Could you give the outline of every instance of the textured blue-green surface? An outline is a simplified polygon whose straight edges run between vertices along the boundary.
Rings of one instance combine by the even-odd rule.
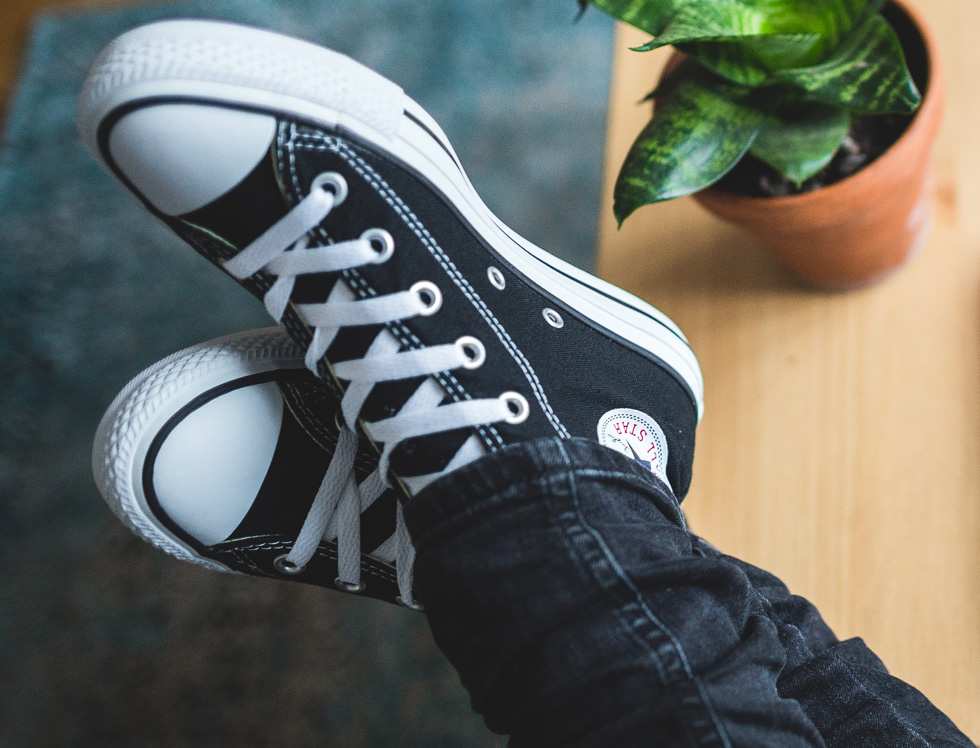
[[[174,561],[133,539],[105,509],[89,474],[89,449],[96,422],[115,393],[137,371],[176,349],[217,335],[268,323],[259,304],[166,232],[100,170],[78,142],[73,123],[74,96],[96,51],[119,32],[157,17],[217,16],[277,28],[342,50],[397,81],[444,125],[482,196],[509,224],[546,248],[588,267],[595,240],[612,34],[611,24],[597,12],[574,24],[575,1],[556,0],[300,0],[280,3],[225,0],[46,18],[37,25],[17,96],[10,106],[0,159],[0,746],[29,746],[500,746],[468,708],[468,699],[434,645],[421,617],[387,605],[293,585],[215,574]]]

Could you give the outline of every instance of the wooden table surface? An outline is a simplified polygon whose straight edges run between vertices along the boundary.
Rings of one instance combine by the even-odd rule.
[[[689,199],[643,208],[617,232],[611,210],[611,187],[619,165],[648,111],[635,103],[650,89],[665,56],[627,51],[644,37],[626,28],[619,29],[611,105],[599,248],[599,274],[652,302],[681,325],[699,357],[706,380],[706,414],[700,427],[693,485],[685,506],[695,529],[724,550],[777,573],[796,592],[814,601],[840,637],[862,636],[896,674],[919,688],[975,740],[980,739],[980,142],[975,129],[980,118],[975,31],[980,25],[980,4],[958,0],[915,0],[940,40],[948,87],[946,118],[936,149],[936,209],[933,236],[920,256],[892,278],[874,287],[843,294],[818,293],[797,286],[745,236],[711,217]],[[41,5],[119,5],[123,0],[3,0],[0,28],[0,113],[15,79],[31,15]]]
[[[895,674],[919,688],[975,741],[980,740],[980,137],[980,85],[976,73],[980,57],[973,31],[980,26],[980,4],[958,0],[915,0],[939,39],[948,88],[945,120],[935,149],[935,224],[930,242],[911,264],[879,285],[850,293],[830,294],[806,290],[794,284],[746,235],[710,216],[689,198],[642,208],[617,232],[611,209],[612,184],[625,153],[650,112],[636,103],[651,89],[665,57],[628,51],[647,38],[629,28],[619,29],[611,104],[598,267],[601,276],[652,302],[681,326],[699,358],[706,381],[705,414],[699,429],[692,490],[684,503],[694,529],[724,550],[776,573],[796,592],[815,602],[840,638],[862,636]]]

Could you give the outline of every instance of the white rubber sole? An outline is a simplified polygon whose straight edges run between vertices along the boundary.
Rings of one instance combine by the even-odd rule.
[[[397,85],[344,55],[298,39],[263,30],[221,22],[180,20],[154,23],[123,34],[102,51],[89,74],[78,101],[77,118],[82,137],[93,153],[99,154],[99,128],[112,112],[140,101],[157,98],[203,100],[282,114],[315,123],[327,129],[341,127],[395,157],[423,176],[450,201],[498,254],[531,282],[614,335],[655,356],[673,369],[692,393],[700,419],[703,409],[703,380],[697,359],[680,330],[667,316],[644,301],[551,255],[506,227],[482,201],[467,178],[445,134],[423,108],[404,94]]]
[[[101,420],[93,443],[92,468],[97,486],[113,513],[133,532],[146,541],[175,557],[221,571],[232,571],[213,559],[204,558],[160,522],[149,507],[143,487],[143,466],[154,438],[173,416],[199,396],[213,389],[245,377],[281,369],[300,369],[304,367],[302,350],[279,328],[267,328],[223,337],[184,349],[151,366],[129,382],[114,400]]]

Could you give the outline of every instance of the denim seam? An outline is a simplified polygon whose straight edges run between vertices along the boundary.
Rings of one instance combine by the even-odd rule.
[[[614,611],[624,629],[645,646],[658,672],[662,685],[666,688],[685,682],[696,687],[697,695],[685,695],[678,703],[683,711],[691,710],[700,713],[688,723],[697,745],[705,746],[717,744],[731,748],[731,743],[699,679],[693,674],[682,647],[666,626],[657,618],[599,533],[586,523],[582,513],[576,478],[579,474],[597,475],[606,471],[567,469],[555,477],[567,478],[575,510],[556,510],[556,517],[563,522],[566,535],[584,567],[590,570],[594,582],[603,590],[623,600],[618,601]],[[588,563],[587,557],[597,552],[604,558],[608,568],[616,578],[612,586],[606,584],[595,574],[596,567]],[[556,446],[561,450],[566,465],[570,465],[569,455],[559,441]],[[617,476],[635,479],[636,476],[608,471]],[[636,608],[637,614],[631,614],[627,608]],[[651,641],[652,637],[665,640],[661,642]],[[674,659],[672,663],[663,662],[668,657]],[[640,625],[645,618],[647,626]]]
[[[496,491],[476,502],[467,502],[457,511],[450,514],[444,514],[425,528],[424,534],[413,540],[417,546],[424,541],[425,537],[459,520],[477,518],[501,502],[511,500],[515,495],[532,493],[527,489],[532,488],[544,491],[553,479],[583,477],[603,477],[622,481],[627,484],[648,490],[652,487],[643,477],[620,471],[588,468],[574,468],[565,466],[560,470],[550,471],[544,474],[523,480],[518,483],[510,483],[503,491]],[[686,527],[681,518],[678,523],[682,530]]]

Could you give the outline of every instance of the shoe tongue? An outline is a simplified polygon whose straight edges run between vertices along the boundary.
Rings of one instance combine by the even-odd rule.
[[[278,181],[271,153],[261,160],[251,172],[236,186],[217,199],[197,210],[180,216],[181,220],[204,229],[220,237],[240,250],[249,244],[285,215],[289,209]]]
[[[178,219],[216,235],[240,251],[288,213],[289,207],[281,189],[271,153],[260,162],[236,187],[202,208],[183,215]],[[392,467],[397,473],[410,475],[425,474],[441,470],[472,431],[461,430],[427,438],[434,442],[417,451],[415,447],[418,440],[410,440],[396,450],[392,460]],[[377,384],[366,403],[362,415],[368,422],[392,416],[421,383],[420,379]],[[332,360],[346,360],[360,358],[382,326],[377,326],[367,335],[363,328],[342,330],[331,347],[329,355]],[[298,277],[292,298],[297,303],[316,303],[324,301],[331,284],[316,274]],[[250,524],[248,517],[234,534],[239,535],[249,529]],[[269,522],[257,508],[257,523]]]

